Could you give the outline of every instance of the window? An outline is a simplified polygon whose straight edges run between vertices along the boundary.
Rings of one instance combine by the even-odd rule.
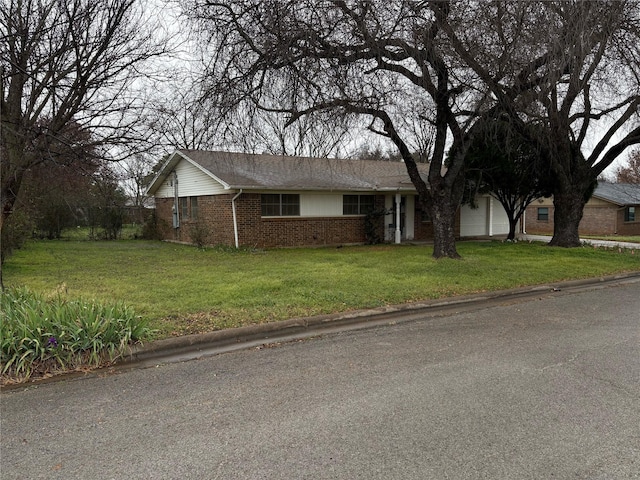
[[[635,222],[635,207],[631,206],[632,207],[626,207],[625,212],[624,221],[627,222]]]
[[[196,220],[198,216],[198,197],[179,197],[179,212],[181,220],[190,220],[188,219]]]
[[[538,207],[537,212],[537,220],[547,222],[549,219],[549,208],[547,207]]]
[[[375,207],[375,196],[371,195],[343,195],[343,215],[364,215],[372,212]]]
[[[261,212],[262,216],[300,216],[300,196],[297,194],[261,194]]]
[[[198,198],[196,197],[190,197],[190,210],[191,218],[195,220],[196,219],[198,218]]]
[[[189,197],[180,197],[179,199],[180,211],[180,218],[184,220],[189,218],[188,203]]]

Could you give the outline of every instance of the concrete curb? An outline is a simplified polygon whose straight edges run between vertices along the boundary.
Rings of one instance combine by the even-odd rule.
[[[533,297],[546,293],[588,288],[598,288],[624,281],[640,281],[640,271],[610,276],[562,282],[454,297],[362,310],[303,318],[295,318],[282,321],[221,330],[203,334],[188,335],[159,340],[140,345],[134,345],[118,364],[132,366],[136,363],[150,361],[156,359],[160,362],[163,357],[231,346],[237,346],[233,349],[247,348],[251,342],[272,343],[284,338],[307,337],[314,333],[318,334],[341,327],[345,328],[351,326],[361,328],[372,327],[382,321],[394,321],[402,317],[415,317],[428,314],[433,315],[439,312],[457,307],[477,305],[479,307],[486,303],[510,299]]]

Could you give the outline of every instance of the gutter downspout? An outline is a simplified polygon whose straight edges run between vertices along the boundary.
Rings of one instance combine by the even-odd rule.
[[[173,173],[173,177],[171,181],[172,185],[174,188],[174,203],[172,211],[173,228],[177,230],[180,226],[179,202],[178,185],[178,180],[177,173],[174,169]]]
[[[238,197],[244,192],[241,188],[240,190],[232,199],[232,209],[233,221],[234,231],[235,249],[239,248],[238,228],[236,212],[236,206],[235,202]]]

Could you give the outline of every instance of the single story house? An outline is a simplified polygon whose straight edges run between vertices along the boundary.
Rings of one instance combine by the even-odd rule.
[[[147,194],[155,196],[156,216],[163,239],[215,245],[270,247],[328,245],[367,243],[373,234],[380,241],[393,242],[429,240],[433,238],[433,229],[428,213],[421,210],[415,189],[402,162],[310,158],[194,150],[177,150],[169,157],[147,189]],[[489,196],[478,200],[479,208],[463,207],[457,217],[458,236],[479,236],[508,233],[508,221],[502,207]],[[427,165],[419,165],[419,170],[427,177]]]
[[[590,200],[586,203],[579,227],[579,233],[585,235],[640,235],[640,185],[599,182]],[[525,233],[533,233],[549,234],[553,233],[554,206],[552,198],[542,198],[533,202],[526,210],[522,223]]]

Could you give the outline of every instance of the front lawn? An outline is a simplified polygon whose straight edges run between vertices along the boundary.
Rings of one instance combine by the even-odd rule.
[[[541,244],[488,242],[459,242],[458,248],[463,260],[435,260],[431,258],[432,246],[387,245],[305,249],[239,250],[224,248],[199,249],[191,246],[152,241],[124,240],[111,242],[71,241],[32,241],[9,258],[4,267],[4,281],[6,286],[24,286],[45,294],[61,292],[70,299],[81,298],[102,301],[122,301],[148,320],[158,337],[187,334],[296,317],[336,312],[572,279],[593,277],[628,271],[640,271],[640,252],[635,251],[586,247],[572,249],[552,248]]]

